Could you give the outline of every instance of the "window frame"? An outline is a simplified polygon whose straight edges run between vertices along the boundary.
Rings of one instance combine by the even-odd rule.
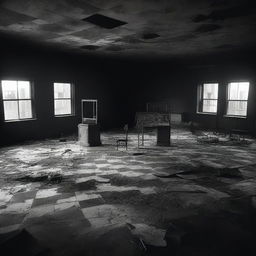
[[[75,116],[75,88],[74,83],[70,82],[64,82],[57,81],[53,82],[53,97],[54,117],[59,118],[64,117],[68,117]],[[71,102],[71,113],[69,114],[61,114],[56,115],[55,112],[55,101],[58,100],[70,100]],[[54,87],[55,84],[70,84],[70,98],[55,98],[55,94]]]
[[[5,79],[1,79],[0,82],[1,87],[0,90],[0,97],[2,102],[3,116],[2,114],[3,121],[7,123],[12,122],[16,122],[31,121],[36,120],[35,104],[34,87],[34,82],[28,79],[16,79],[9,78]],[[4,81],[15,81],[17,84],[17,99],[4,99],[3,96],[2,82]],[[18,110],[18,114],[19,118],[17,119],[12,119],[6,120],[5,117],[5,111],[4,102],[8,102],[9,101],[13,101],[17,102]],[[22,101],[30,101],[31,103],[31,113],[32,117],[30,118],[20,118],[20,113],[19,102]],[[28,99],[19,98],[18,87],[18,82],[29,82],[30,88],[30,98]]]
[[[219,90],[219,83],[215,81],[211,81],[209,82],[204,82],[199,84],[198,87],[198,97],[197,112],[198,114],[213,115],[217,115],[218,110]],[[212,99],[204,98],[204,85],[207,84],[217,84],[218,90],[217,94],[217,98],[216,99]],[[216,112],[209,112],[203,111],[203,104],[204,100],[208,100],[217,101],[217,107]]]
[[[234,118],[239,118],[246,119],[248,116],[248,105],[250,90],[250,83],[251,85],[250,81],[242,80],[235,80],[233,81],[229,81],[226,86],[226,102],[225,117]],[[247,100],[229,100],[229,85],[232,83],[246,83],[244,82],[249,83],[248,93]],[[230,101],[241,102],[247,102],[246,113],[246,115],[240,115],[228,114],[228,104]]]

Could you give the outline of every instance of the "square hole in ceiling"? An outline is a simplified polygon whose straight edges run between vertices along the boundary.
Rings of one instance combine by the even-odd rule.
[[[80,47],[83,49],[90,50],[96,50],[100,48],[100,46],[94,45],[85,45]]]
[[[155,33],[146,33],[142,35],[142,38],[146,40],[153,39],[160,37],[160,35]]]
[[[99,14],[95,14],[88,17],[83,19],[83,20],[91,23],[104,28],[110,29],[121,26],[128,23],[115,19]]]

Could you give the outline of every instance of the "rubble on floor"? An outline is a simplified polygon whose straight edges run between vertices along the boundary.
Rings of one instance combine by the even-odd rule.
[[[162,178],[175,178],[177,177],[186,179],[186,177],[190,178],[191,179],[195,178],[196,179],[204,177],[211,177],[213,176],[217,178],[218,177],[237,178],[243,178],[241,171],[237,167],[229,168],[225,167],[221,168],[216,168],[211,166],[207,166],[201,165],[203,166],[193,167],[190,170],[182,171],[175,172],[171,174],[166,175],[162,174],[153,174],[157,177]]]
[[[17,241],[31,244],[31,253],[25,250],[30,249],[17,246],[18,250],[31,255],[51,256],[102,255],[198,255],[255,255],[256,250],[254,244],[256,216],[256,174],[255,169],[256,143],[247,144],[222,142],[220,135],[218,143],[199,143],[196,136],[186,129],[172,129],[172,147],[157,147],[154,132],[145,133],[145,143],[142,149],[137,148],[137,133],[129,133],[128,150],[116,151],[115,138],[118,134],[111,132],[102,134],[103,147],[82,148],[76,140],[68,139],[62,143],[57,140],[48,140],[29,143],[0,149],[0,248],[9,248],[9,254]],[[13,234],[20,234],[18,240],[9,239],[7,247],[2,243]]]
[[[197,137],[197,141],[200,143],[209,143],[225,145],[229,146],[236,145],[245,145],[243,146],[249,145],[253,143],[253,139],[252,139],[247,136],[247,138],[243,137],[242,138],[238,135],[234,136],[233,134],[232,136],[229,134],[219,134],[215,132],[207,132],[207,133],[200,131],[202,132],[196,133]]]
[[[50,173],[41,172],[37,173],[34,173],[17,178],[17,181],[32,182],[47,182],[52,184],[56,183],[60,183],[61,182],[63,178],[62,174],[58,173]]]

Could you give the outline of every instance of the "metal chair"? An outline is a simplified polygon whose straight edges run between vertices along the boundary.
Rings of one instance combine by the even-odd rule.
[[[118,139],[116,142],[116,146],[118,151],[118,147],[123,146],[126,148],[127,151],[128,143],[128,124],[126,124],[123,129],[124,129],[125,133],[125,139]]]

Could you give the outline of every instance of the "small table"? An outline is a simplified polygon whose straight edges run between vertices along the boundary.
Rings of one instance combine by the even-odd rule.
[[[232,129],[230,132],[230,137],[234,137],[235,134],[237,138],[239,141],[242,137],[242,140],[245,140],[245,136],[249,134],[249,131],[245,130],[236,129]]]

